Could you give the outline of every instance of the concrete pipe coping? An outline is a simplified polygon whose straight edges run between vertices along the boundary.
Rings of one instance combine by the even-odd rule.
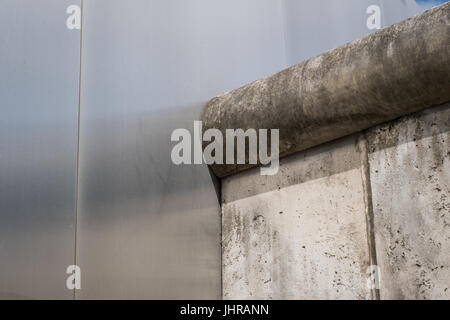
[[[245,131],[249,129],[279,129],[279,154],[281,158],[302,150],[369,128],[376,125],[450,100],[450,58],[449,23],[450,3],[446,3],[411,18],[349,43],[288,68],[280,72],[218,96],[209,101],[203,111],[202,118],[204,130],[213,128],[221,131],[224,137],[227,129],[241,129]],[[212,164],[211,168],[218,177],[228,176],[261,164],[250,164],[247,157],[245,164]],[[202,142],[204,149],[209,143]]]

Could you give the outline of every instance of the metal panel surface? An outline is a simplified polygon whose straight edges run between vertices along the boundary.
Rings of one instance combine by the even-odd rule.
[[[379,7],[380,11],[381,28],[385,27],[414,15],[420,12],[420,8],[414,0],[316,0],[312,1],[284,0],[287,58],[288,65],[292,65],[327,51],[376,31],[367,27],[367,19],[372,15],[367,13],[369,6],[375,5]]]
[[[220,93],[285,68],[281,7],[281,2],[269,0],[192,0],[188,1],[108,0],[84,1],[80,167],[77,260],[83,274],[81,290],[77,291],[77,298],[187,298],[192,299],[221,298],[220,204],[212,177],[205,165],[174,165],[171,160],[171,132],[177,128],[193,129],[193,120],[200,118],[200,112],[206,100]]]
[[[3,0],[0,4],[0,299],[72,299],[73,291],[66,288],[66,268],[74,263],[74,255],[78,114],[78,97],[80,58],[80,30],[69,30],[66,26],[66,10],[69,5],[81,5],[79,0],[57,0]]]

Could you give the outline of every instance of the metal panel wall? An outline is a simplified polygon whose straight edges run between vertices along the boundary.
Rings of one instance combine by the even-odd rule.
[[[27,0],[3,0],[0,4],[0,299],[40,298],[71,299],[74,292],[66,288],[66,267],[74,263],[74,233],[75,217],[79,71],[80,65],[80,31],[66,28],[66,10],[69,5],[80,4],[80,0]]]
[[[220,207],[213,180],[206,165],[173,165],[170,156],[172,145],[170,140],[172,131],[177,128],[191,129],[205,102],[220,92],[231,89],[279,70],[285,67],[281,7],[281,2],[269,0],[191,0],[187,1],[169,0],[99,0],[84,2],[80,168],[77,261],[83,273],[82,289],[77,292],[77,298],[220,298],[221,291]]]

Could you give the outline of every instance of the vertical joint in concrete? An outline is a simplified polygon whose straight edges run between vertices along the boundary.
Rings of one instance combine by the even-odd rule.
[[[372,198],[372,192],[370,178],[370,172],[368,143],[364,131],[358,137],[357,145],[361,161],[361,170],[362,184],[364,195],[364,203],[366,222],[367,235],[369,254],[369,266],[378,266],[377,262],[374,227],[374,214]],[[375,300],[380,300],[380,292],[379,287],[371,288],[371,297]],[[380,284],[380,275],[375,272],[376,284]]]

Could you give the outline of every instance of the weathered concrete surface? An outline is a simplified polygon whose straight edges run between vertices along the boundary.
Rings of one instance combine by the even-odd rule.
[[[223,201],[222,211],[223,267],[223,295],[225,299],[369,299],[372,294],[366,286],[366,269],[369,264],[369,252],[366,228],[363,187],[360,165],[360,157],[356,145],[356,137],[352,136],[338,141],[317,147],[282,160],[279,173],[274,176],[261,176],[257,168],[223,179],[222,189]]]
[[[226,128],[280,129],[280,153],[282,157],[293,153],[370,127],[406,114],[418,111],[435,104],[443,103],[450,100],[450,57],[449,53],[450,33],[450,2],[422,14],[340,47],[287,69],[276,74],[219,96],[211,100],[205,109],[203,115],[204,129],[217,128],[224,132]],[[250,167],[250,165],[211,165],[216,176],[223,177]]]
[[[368,136],[370,151],[369,155],[375,230],[376,253],[381,272],[381,299],[450,299],[450,132],[450,103],[443,105],[370,130]]]

